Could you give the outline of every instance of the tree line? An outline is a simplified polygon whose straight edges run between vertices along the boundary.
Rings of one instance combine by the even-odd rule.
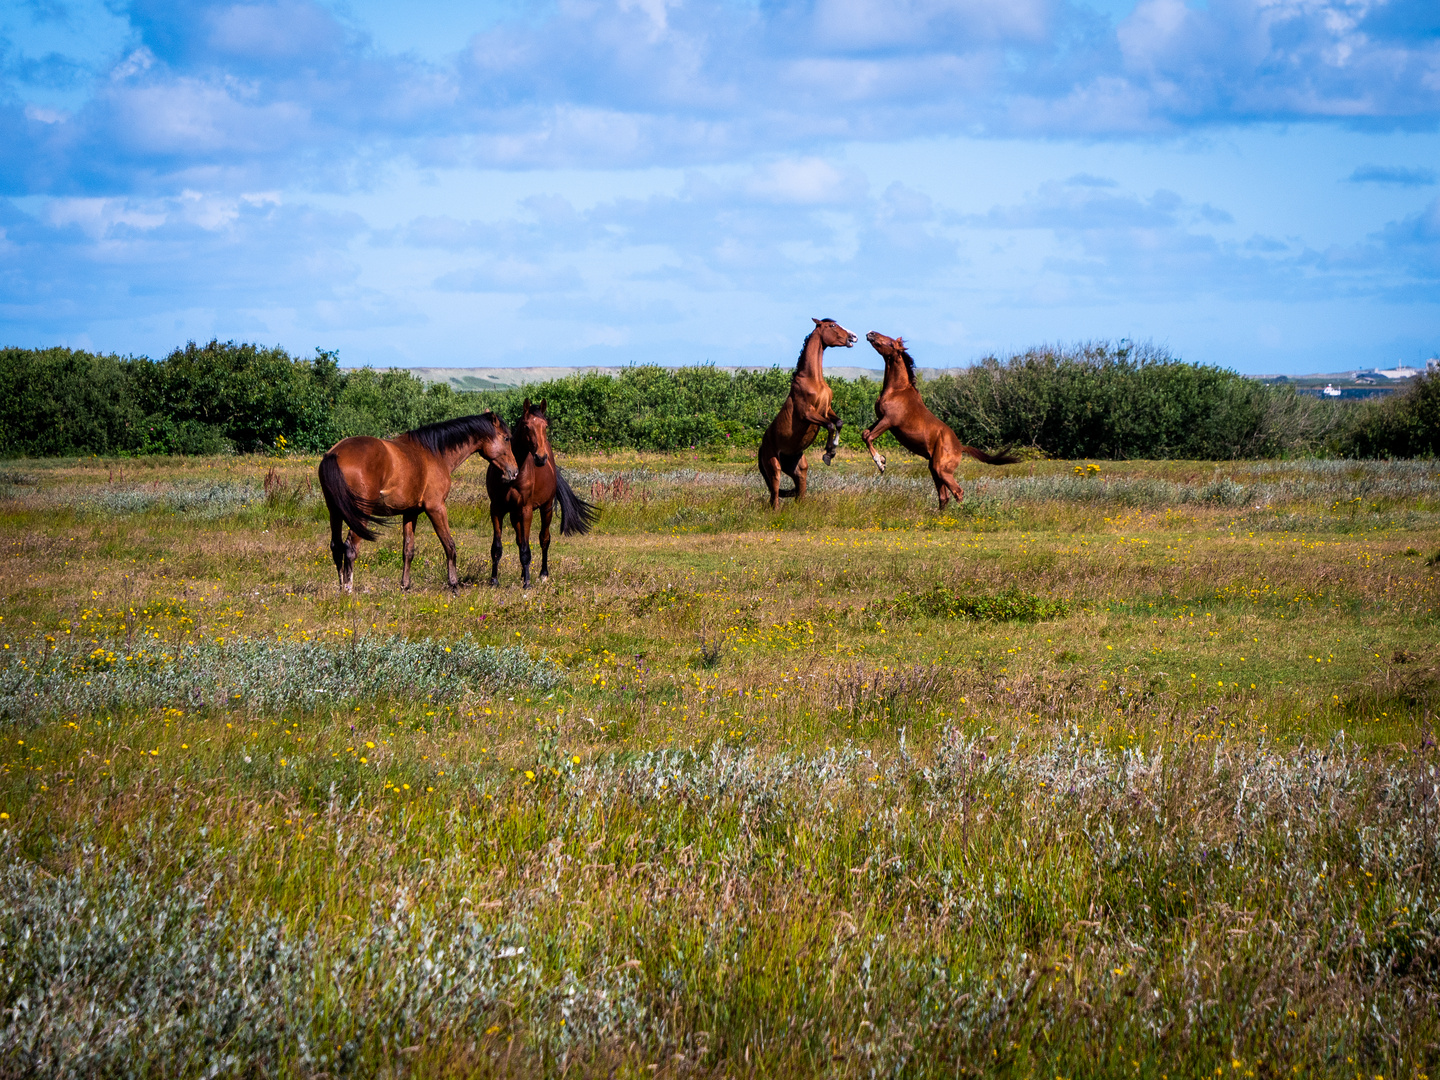
[[[791,371],[787,366],[732,374],[710,367],[631,366],[617,375],[581,374],[510,390],[457,391],[445,384],[428,384],[404,370],[342,369],[334,351],[296,358],[281,348],[215,341],[178,348],[159,361],[61,348],[0,350],[0,455],[11,457],[321,451],[348,434],[388,435],[449,417],[491,409],[513,420],[524,397],[547,398],[557,450],[662,450],[756,444],[788,393]],[[1400,457],[1434,455],[1440,447],[1440,377],[1423,376],[1390,398],[1357,402],[1322,400],[1213,366],[1182,362],[1159,348],[1122,342],[1035,349],[1006,358],[988,357],[971,367],[922,381],[920,389],[929,407],[970,446],[1033,446],[1053,457],[1222,459],[1309,455]],[[842,443],[857,448],[881,385],[877,379],[830,378],[836,411],[845,419]]]

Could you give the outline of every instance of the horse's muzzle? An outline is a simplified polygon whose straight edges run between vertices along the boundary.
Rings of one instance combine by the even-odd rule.
[[[848,333],[848,341],[846,347],[853,347],[859,339],[854,333]]]
[[[543,467],[547,461],[548,455],[537,454],[534,455],[537,466]]]
[[[515,469],[507,470],[502,472],[502,479],[507,483],[512,482],[518,478],[518,468]]]

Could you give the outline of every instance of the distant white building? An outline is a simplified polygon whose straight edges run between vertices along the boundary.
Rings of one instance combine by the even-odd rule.
[[[1410,367],[1402,364],[1392,369],[1377,369],[1372,373],[1381,377],[1392,380],[1401,380],[1410,379],[1422,374],[1422,369]],[[1425,370],[1429,370],[1430,363],[1440,364],[1440,361],[1429,361]]]

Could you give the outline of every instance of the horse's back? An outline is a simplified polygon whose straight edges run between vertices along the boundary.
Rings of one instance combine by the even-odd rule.
[[[350,486],[364,497],[394,512],[402,512],[425,504],[437,480],[434,471],[414,448],[399,441],[366,436],[351,436],[338,442],[329,453],[334,454]],[[434,493],[442,503],[446,491],[438,490]],[[440,472],[449,480],[442,465]]]

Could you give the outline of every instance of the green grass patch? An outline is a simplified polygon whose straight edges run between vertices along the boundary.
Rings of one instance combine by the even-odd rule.
[[[895,616],[903,618],[938,618],[1031,622],[1062,618],[1070,613],[1070,601],[1044,597],[1013,589],[990,595],[960,593],[946,586],[935,586],[926,592],[902,594],[891,603],[890,609]]]

